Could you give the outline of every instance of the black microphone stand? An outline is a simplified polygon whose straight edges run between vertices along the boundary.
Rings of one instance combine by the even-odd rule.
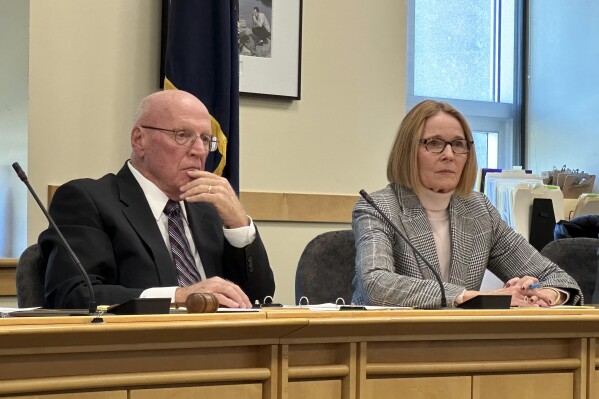
[[[73,262],[77,267],[85,282],[89,292],[89,314],[92,315],[96,314],[97,306],[94,292],[88,275],[74,252],[52,218],[28,181],[27,175],[25,173],[17,162],[16,162],[11,165],[19,177],[25,184],[52,227],[55,230]]]
[[[441,293],[441,308],[447,308],[447,303],[446,292],[443,283],[439,274],[433,267],[425,258],[415,247],[399,229],[390,219],[378,206],[366,191],[363,188],[359,193],[385,220],[403,240],[405,242],[406,242],[415,253],[425,264],[434,275],[438,283]]]

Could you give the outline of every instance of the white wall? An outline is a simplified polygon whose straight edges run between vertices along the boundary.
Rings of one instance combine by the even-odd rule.
[[[530,22],[531,37],[529,45],[531,67],[529,72],[527,126],[527,167],[536,171],[551,170],[554,166],[560,169],[563,165],[599,175],[599,143],[598,138],[599,114],[598,110],[599,98],[599,74],[596,69],[599,64],[599,30],[596,25],[599,18],[599,2],[591,0],[566,1],[560,0],[535,0],[530,2],[530,15],[534,16]],[[594,193],[599,190],[599,183],[596,179]]]
[[[302,101],[246,98],[241,99],[241,164],[240,187],[242,191],[295,192],[303,193],[356,194],[361,187],[372,190],[386,185],[385,168],[390,144],[405,110],[405,42],[406,0],[378,0],[376,4],[355,0],[304,0],[303,26]],[[97,177],[117,170],[128,156],[131,119],[138,100],[158,88],[160,37],[160,0],[53,0],[31,0],[30,83],[30,180],[43,193],[48,184],[59,184],[77,177]],[[293,303],[295,270],[299,256],[308,241],[321,232],[351,227],[342,224],[285,223],[259,223],[258,227],[265,242],[276,277],[277,289],[275,301]],[[29,206],[28,240],[33,243],[47,224],[31,200]]]

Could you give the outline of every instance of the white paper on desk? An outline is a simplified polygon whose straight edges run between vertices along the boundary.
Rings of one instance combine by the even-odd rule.
[[[260,309],[250,308],[249,309],[243,308],[228,308],[220,307],[217,309],[217,313],[228,313],[247,312],[258,312],[259,310]]]
[[[301,306],[301,308],[307,308],[311,310],[320,311],[338,311],[342,307],[348,308],[352,305],[338,305],[331,303],[325,303],[323,304]],[[369,305],[365,306],[358,306],[358,308],[362,308],[366,308],[366,310],[397,310],[401,309],[405,310],[414,308],[410,307],[388,306],[372,306]],[[358,309],[356,310],[362,310]]]
[[[21,308],[14,308],[4,307],[0,307],[0,313],[6,313],[15,312],[28,311],[42,308],[40,307]]]
[[[245,309],[225,308],[219,307],[216,312],[217,313],[230,313],[251,312],[257,312],[260,310],[258,309]],[[186,308],[181,306],[177,308],[171,308],[170,310],[170,314],[186,314],[188,313]]]
[[[322,304],[308,305],[304,306],[300,306],[300,308],[307,308],[311,310],[326,311],[335,311],[339,310],[341,306],[346,306],[344,305],[337,305],[333,303],[324,303]]]
[[[0,318],[6,318],[11,317],[10,313],[15,312],[21,312],[33,310],[38,309],[40,309],[40,307],[22,308],[18,308],[0,307]]]

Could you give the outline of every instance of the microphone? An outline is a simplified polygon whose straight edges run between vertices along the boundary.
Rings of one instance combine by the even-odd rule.
[[[90,279],[87,273],[81,263],[52,218],[30,184],[28,180],[27,176],[20,166],[18,162],[14,162],[12,166],[18,176],[25,184],[45,216],[54,230],[55,230],[59,237],[61,242],[66,249],[70,257],[78,269],[85,281],[89,294],[89,314],[96,314],[97,308],[95,296]]]
[[[440,276],[439,274],[420,252],[415,247],[408,239],[381,209],[363,188],[359,193],[385,220],[403,240],[404,242],[408,244],[415,253],[425,264],[434,275],[436,279],[440,289],[441,295],[441,308],[447,308],[447,303],[446,292]]]

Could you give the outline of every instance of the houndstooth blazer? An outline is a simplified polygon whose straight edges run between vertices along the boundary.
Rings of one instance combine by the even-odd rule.
[[[449,282],[444,283],[449,307],[454,305],[454,299],[465,290],[480,290],[485,270],[488,269],[503,281],[526,275],[538,278],[544,285],[566,289],[571,293],[569,303],[575,304],[582,300],[582,295],[576,282],[555,264],[544,257],[519,234],[512,230],[501,218],[498,212],[483,194],[475,192],[467,198],[453,194],[449,204],[451,255]],[[371,205],[361,198],[353,209],[352,224],[356,242],[356,274],[353,281],[354,292],[352,301],[356,304],[391,306],[410,306],[424,308],[435,308],[440,306],[440,290],[433,274],[424,263]],[[391,183],[385,188],[372,194],[372,198],[437,271],[441,273],[432,231],[419,199],[411,189]]]

